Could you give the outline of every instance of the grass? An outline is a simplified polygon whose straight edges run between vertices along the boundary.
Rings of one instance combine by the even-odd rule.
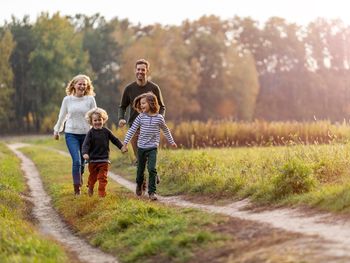
[[[326,145],[295,145],[279,147],[221,148],[223,149],[212,148],[193,150],[182,149],[176,150],[159,149],[158,171],[161,176],[162,182],[158,190],[161,195],[176,195],[183,194],[197,196],[207,196],[226,199],[234,199],[249,198],[255,202],[266,205],[282,204],[287,205],[306,205],[334,212],[349,212],[350,202],[350,144],[331,143]],[[112,163],[112,170],[121,174],[131,180],[135,180],[136,167],[131,167],[132,151],[127,155],[121,155],[112,147],[111,157]]]
[[[230,240],[227,236],[211,231],[216,226],[225,223],[226,217],[210,215],[191,209],[173,209],[155,202],[143,201],[135,198],[133,193],[129,192],[110,181],[108,185],[107,198],[88,197],[86,191],[76,199],[73,194],[70,171],[70,158],[48,150],[40,146],[30,146],[22,149],[35,163],[43,179],[45,188],[52,197],[54,205],[63,216],[68,223],[74,226],[75,230],[85,237],[94,245],[99,247],[108,252],[117,255],[121,262],[187,262],[201,251],[205,251],[218,249]]]
[[[0,144],[0,233],[0,262],[68,262],[68,258],[63,249],[52,240],[39,234],[33,225],[28,222],[29,215],[28,206],[23,200],[23,196],[27,190],[20,166],[19,160],[7,149],[5,145]]]

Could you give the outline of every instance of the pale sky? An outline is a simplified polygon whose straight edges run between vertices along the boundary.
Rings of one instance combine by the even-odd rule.
[[[231,18],[237,15],[242,17],[249,16],[256,20],[263,22],[268,18],[272,16],[279,16],[284,18],[290,22],[295,22],[299,24],[305,24],[313,20],[318,17],[323,17],[331,19],[336,18],[341,18],[348,26],[350,23],[350,0],[171,0],[73,0],[1,0],[0,5],[0,25],[4,24],[5,20],[10,21],[11,15],[13,15],[17,18],[23,18],[24,15],[29,15],[32,22],[35,21],[40,12],[45,11],[51,14],[58,11],[63,15],[73,15],[79,13],[90,15],[94,14],[98,12],[108,20],[114,17],[121,19],[127,18],[134,24],[140,23],[144,25],[157,23],[178,25],[186,19],[193,20],[197,19],[203,15],[208,15],[213,14],[219,16],[223,19],[227,18]]]

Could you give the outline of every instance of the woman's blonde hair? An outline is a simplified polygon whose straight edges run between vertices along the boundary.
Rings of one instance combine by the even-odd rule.
[[[69,95],[74,95],[75,93],[75,89],[74,87],[78,80],[82,79],[86,80],[87,84],[87,87],[84,93],[84,96],[87,95],[95,96],[94,88],[91,80],[87,75],[80,74],[73,77],[73,78],[68,84],[66,88],[66,94]]]
[[[85,118],[91,126],[92,124],[92,117],[94,114],[99,116],[100,117],[104,120],[104,123],[107,122],[108,118],[108,114],[107,113],[104,109],[97,107],[90,110],[86,113]]]
[[[136,97],[133,102],[133,107],[136,111],[141,112],[141,102],[140,102],[142,98],[146,98],[147,103],[149,104],[151,113],[158,113],[160,108],[157,97],[151,92],[146,92],[148,93],[144,93]]]

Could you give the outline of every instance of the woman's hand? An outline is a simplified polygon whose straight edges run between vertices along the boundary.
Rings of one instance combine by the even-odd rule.
[[[59,133],[54,133],[54,138],[55,140],[59,140]]]

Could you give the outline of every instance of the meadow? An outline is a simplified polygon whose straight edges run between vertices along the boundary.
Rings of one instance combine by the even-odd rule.
[[[164,148],[159,149],[158,166],[158,171],[161,177],[161,186],[158,191],[162,195],[186,195],[190,197],[207,197],[215,201],[227,201],[248,198],[253,202],[259,205],[300,205],[335,212],[349,212],[350,200],[350,144],[346,142],[342,143],[332,141],[327,144],[292,144],[285,146],[208,148],[200,149],[182,149],[172,150]],[[133,181],[135,180],[136,167],[130,165],[133,159],[132,149],[124,156],[115,147],[111,147],[111,170]],[[36,144],[65,149],[64,141],[56,142],[44,139],[35,142]]]
[[[91,244],[117,256],[121,262],[191,262],[202,257],[215,260],[227,258],[226,251],[233,251],[242,244],[240,239],[222,230],[232,228],[232,220],[224,216],[209,214],[192,209],[174,208],[145,200],[141,202],[130,192],[110,180],[107,197],[103,200],[95,196],[91,198],[85,193],[77,199],[72,193],[69,156],[62,155],[54,149],[67,151],[63,137],[60,141],[54,141],[51,136],[21,138],[32,146],[20,149],[34,161],[43,179],[45,188],[52,198],[54,206],[76,233],[88,239]],[[333,141],[323,145],[294,144],[276,147],[237,147],[171,150],[164,148],[159,149],[158,169],[161,179],[159,195],[182,195],[197,201],[220,203],[247,198],[257,205],[271,206],[292,205],[300,205],[329,211],[347,213],[349,205],[349,156],[350,144]],[[131,150],[123,155],[112,145],[111,150],[111,170],[133,181],[135,177],[136,168],[131,165],[133,155]],[[50,259],[68,262],[63,254],[45,256]],[[18,160],[13,158],[14,165],[18,171],[18,180],[22,180]],[[272,259],[276,254],[271,251],[265,257]],[[279,233],[278,236],[286,239],[295,238]],[[4,156],[11,156],[8,150]],[[286,257],[294,257],[290,252]],[[275,262],[281,262],[282,258],[278,258]],[[21,230],[15,229],[15,233]]]

